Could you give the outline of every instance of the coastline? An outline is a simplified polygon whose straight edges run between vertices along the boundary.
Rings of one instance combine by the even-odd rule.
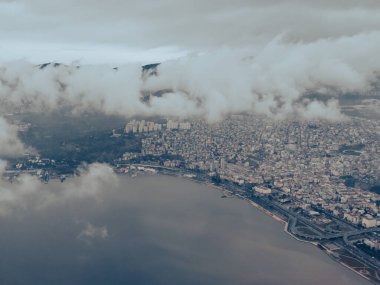
[[[147,174],[150,175],[164,175],[174,176],[179,178],[184,179],[201,184],[219,191],[224,194],[228,194],[227,198],[237,198],[243,200],[266,215],[278,222],[284,224],[284,231],[297,241],[311,244],[315,246],[324,252],[330,258],[335,262],[338,263],[353,272],[359,275],[366,280],[374,284],[380,284],[379,282],[376,282],[365,275],[359,271],[349,265],[338,259],[336,255],[322,244],[318,242],[305,240],[299,238],[289,231],[288,228],[289,222],[285,219],[277,215],[255,202],[241,195],[230,190],[223,186],[217,185],[209,181],[199,180],[194,177],[186,176],[174,169],[170,169],[175,172],[170,174],[159,171],[153,174]],[[126,175],[126,173],[117,173],[121,175]],[[146,175],[143,171],[144,175]]]
[[[317,242],[304,240],[299,238],[289,231],[288,230],[288,221],[280,217],[273,213],[251,200],[238,194],[235,194],[231,191],[221,186],[219,186],[209,182],[204,182],[191,178],[184,177],[180,174],[179,177],[187,178],[188,179],[213,188],[221,192],[228,192],[232,197],[236,197],[247,202],[252,206],[259,210],[261,212],[278,222],[284,224],[284,232],[285,232],[297,241],[313,245],[324,252],[327,256],[335,262],[343,266],[353,272],[357,274],[366,280],[374,284],[380,284],[375,282],[365,275],[359,271],[345,263],[337,259],[331,251],[326,248],[323,244]]]

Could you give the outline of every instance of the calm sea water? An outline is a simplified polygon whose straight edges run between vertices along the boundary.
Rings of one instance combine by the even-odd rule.
[[[100,199],[80,199],[71,202],[54,204],[48,207],[31,211],[21,211],[0,219],[0,284],[129,284],[133,285],[186,284],[230,285],[249,284],[267,285],[328,284],[356,285],[369,283],[349,270],[336,263],[314,246],[296,241],[283,232],[283,225],[273,220],[243,201],[234,198],[222,199],[219,191],[187,180],[163,176],[130,178],[122,176],[120,186],[108,189]]]

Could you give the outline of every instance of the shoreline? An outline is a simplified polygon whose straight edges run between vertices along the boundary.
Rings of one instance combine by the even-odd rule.
[[[371,279],[364,275],[360,272],[355,270],[355,269],[351,267],[347,264],[343,262],[338,260],[334,255],[332,251],[327,248],[323,245],[322,244],[318,244],[321,250],[323,250],[326,254],[328,256],[334,261],[347,268],[353,272],[354,272],[370,282],[374,284],[379,284],[374,282]]]
[[[324,252],[330,259],[339,264],[343,266],[373,284],[380,284],[375,282],[369,278],[359,271],[355,270],[354,268],[343,262],[339,260],[333,255],[331,251],[326,248],[323,244],[316,242],[311,241],[303,240],[297,237],[292,233],[288,231],[288,221],[285,220],[273,213],[251,200],[238,194],[235,194],[231,191],[221,186],[218,186],[212,183],[208,182],[204,182],[191,178],[184,177],[180,174],[179,177],[187,178],[188,179],[213,188],[216,190],[223,192],[228,192],[231,196],[231,198],[236,197],[247,202],[252,206],[269,217],[280,223],[284,224],[284,231],[294,239],[300,242],[310,244],[316,247]]]

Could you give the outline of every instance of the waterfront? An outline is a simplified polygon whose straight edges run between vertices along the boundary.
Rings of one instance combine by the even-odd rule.
[[[96,199],[78,199],[73,202],[63,202],[29,212],[20,211],[11,216],[1,218],[2,234],[0,238],[0,245],[3,249],[0,261],[2,265],[0,275],[1,284],[147,284],[297,284],[370,284],[364,279],[330,259],[326,254],[312,245],[298,242],[285,233],[281,224],[240,199],[220,199],[221,192],[196,182],[174,177],[157,175],[132,178],[119,175],[120,184],[100,193]],[[45,188],[61,188],[62,184],[52,180]]]

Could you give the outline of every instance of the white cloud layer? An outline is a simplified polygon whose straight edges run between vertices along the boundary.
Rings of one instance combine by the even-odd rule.
[[[262,47],[253,49],[220,49],[213,52],[190,56],[162,63],[158,68],[158,76],[142,77],[140,64],[127,64],[114,71],[109,65],[61,66],[55,67],[51,65],[41,70],[26,61],[6,62],[0,70],[0,99],[3,106],[27,106],[35,110],[57,109],[65,103],[73,105],[77,110],[86,109],[95,109],[108,113],[128,116],[139,115],[161,115],[194,116],[203,117],[211,121],[221,119],[225,114],[250,111],[275,117],[280,117],[298,115],[304,118],[317,118],[338,119],[342,118],[337,101],[324,102],[306,99],[305,94],[310,91],[321,91],[336,99],[346,92],[366,93],[371,87],[371,83],[378,81],[380,66],[380,59],[377,55],[380,44],[380,31],[333,39],[324,39],[306,43],[290,43],[279,37]],[[151,96],[147,102],[141,100],[143,91],[147,94],[163,90],[172,90],[160,96]]]

